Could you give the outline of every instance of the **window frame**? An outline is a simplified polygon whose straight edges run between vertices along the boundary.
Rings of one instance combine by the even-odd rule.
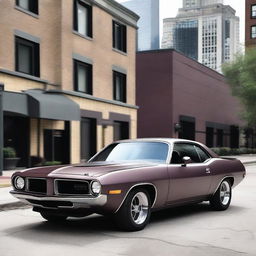
[[[114,50],[120,51],[124,53],[127,53],[127,29],[126,25],[122,24],[119,22],[115,20],[113,20],[112,23],[112,46]],[[118,43],[116,35],[119,37],[120,43]],[[118,26],[120,30],[121,31],[116,31],[116,27]]]
[[[252,25],[250,31],[250,38],[252,39],[256,39],[256,25]],[[255,34],[254,32],[255,37],[251,36],[253,35],[252,31],[254,27],[255,29]]]
[[[16,0],[15,3],[17,7],[28,12],[38,15],[39,13],[39,7],[38,0],[28,0],[29,9],[28,7],[28,9],[24,8],[20,5],[20,0]]]
[[[79,0],[74,0],[73,3],[73,30],[80,35],[84,37],[87,37],[91,39],[93,38],[93,9],[92,5],[86,3],[86,2]],[[78,17],[78,4],[82,6],[87,9],[87,12],[88,14],[86,18],[87,20],[87,33],[85,34],[80,33],[78,30],[78,22],[79,24]]]
[[[252,4],[250,10],[251,16],[250,14],[251,18],[252,19],[256,19],[256,4]],[[255,11],[253,11],[253,7],[255,7]],[[252,14],[255,13],[255,15]]]
[[[40,77],[40,44],[23,38],[18,36],[15,36],[15,71],[25,74],[37,77]],[[28,47],[30,47],[31,52],[30,65],[30,72],[28,73],[20,70],[18,63],[19,63],[19,45],[24,45]]]
[[[193,146],[200,161],[200,162],[193,162],[189,163],[189,165],[192,164],[192,165],[195,164],[203,164],[207,163],[211,158],[212,160],[212,157],[203,147],[198,144],[190,142],[181,142],[177,141],[179,142],[175,142],[174,141],[171,155],[170,163],[168,164],[175,165],[181,165],[181,163],[173,163],[171,162],[172,160],[172,152],[173,154],[175,144],[191,145]],[[197,150],[196,147],[200,148],[208,157],[204,162],[201,162],[201,159],[200,155]],[[192,158],[191,160],[193,161]]]
[[[209,153],[205,151],[207,150],[205,150],[200,146],[196,144],[194,144],[194,146],[199,157],[199,158],[201,161],[200,163],[204,163],[208,161],[212,158],[209,154]],[[201,158],[201,155],[199,153],[197,148],[199,148],[208,158],[204,161],[203,162]]]
[[[73,87],[74,91],[91,95],[93,95],[93,65],[88,63],[84,62],[74,59],[73,60],[73,69],[74,83]],[[83,91],[79,90],[78,85],[78,65],[83,66],[85,69],[86,67],[86,73],[90,72],[89,73],[89,77],[88,78],[89,84],[89,88],[87,88],[87,91]]]
[[[113,99],[120,102],[127,103],[127,75],[123,73],[113,70]],[[116,90],[117,85],[116,82],[116,78],[119,77],[122,82],[120,90],[120,98],[122,99],[117,99]]]

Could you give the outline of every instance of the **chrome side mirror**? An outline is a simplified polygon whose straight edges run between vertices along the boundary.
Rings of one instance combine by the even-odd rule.
[[[182,159],[183,163],[182,166],[185,167],[186,167],[186,165],[192,162],[191,158],[187,156],[184,156]]]

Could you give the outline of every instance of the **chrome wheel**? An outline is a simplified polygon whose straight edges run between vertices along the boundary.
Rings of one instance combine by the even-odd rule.
[[[220,199],[223,205],[227,205],[229,203],[230,199],[230,191],[231,189],[229,183],[227,181],[223,181],[220,188]]]
[[[138,225],[144,223],[147,218],[149,209],[149,203],[147,195],[143,192],[139,192],[135,194],[131,201],[131,216],[133,221]]]

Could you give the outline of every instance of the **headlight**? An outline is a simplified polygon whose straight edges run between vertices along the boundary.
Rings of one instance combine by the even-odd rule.
[[[25,179],[19,176],[17,176],[16,178],[15,176],[14,183],[14,187],[19,190],[20,190],[24,189],[25,185]]]
[[[97,181],[93,181],[91,184],[91,190],[94,195],[96,195],[100,194],[101,190],[101,184]]]

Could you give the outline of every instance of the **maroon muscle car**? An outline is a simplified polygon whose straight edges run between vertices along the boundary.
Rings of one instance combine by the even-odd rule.
[[[65,221],[69,216],[82,217],[94,213],[106,215],[112,214],[117,223],[121,228],[134,231],[143,229],[149,221],[151,211],[157,210],[172,206],[209,201],[211,206],[216,210],[226,210],[231,203],[232,190],[245,176],[245,168],[239,160],[221,158],[205,146],[193,141],[177,139],[139,139],[119,141],[111,144],[93,157],[86,163],[69,166],[59,166],[34,168],[21,172],[13,173],[12,182],[14,188],[11,192],[12,195],[32,205],[34,211],[39,212],[47,221]]]

